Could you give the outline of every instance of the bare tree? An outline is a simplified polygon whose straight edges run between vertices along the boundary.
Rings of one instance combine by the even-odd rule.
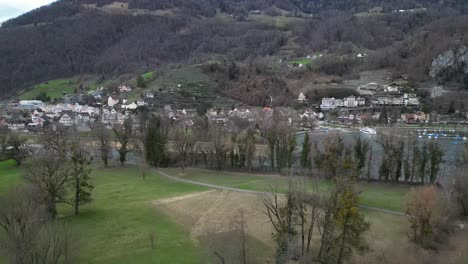
[[[40,192],[32,186],[18,186],[3,198],[0,198],[0,252],[12,263],[27,263],[48,264],[71,263],[71,257],[70,253],[74,251],[70,234],[65,226],[56,223],[50,222],[45,209],[39,202],[38,196]]]
[[[424,186],[411,189],[408,196],[406,214],[407,212],[409,223],[410,221],[412,232],[412,238],[415,243],[426,248],[432,248],[436,246],[436,241],[440,241],[441,236],[445,231],[445,225],[449,219],[450,213],[448,210],[449,206],[444,202],[448,201],[443,199],[435,186]]]
[[[79,137],[74,137],[70,144],[70,184],[72,191],[73,195],[71,200],[71,204],[74,208],[75,215],[79,215],[79,206],[91,202],[91,192],[94,187],[90,184],[90,174],[92,170],[90,166],[92,161],[92,159],[89,155],[83,148],[80,141]]]
[[[67,153],[69,141],[69,128],[59,125],[55,127],[49,126],[45,129],[43,134],[41,137],[41,142],[45,150],[53,152],[58,156],[65,157]]]
[[[25,159],[29,156],[30,152],[29,148],[26,144],[26,138],[22,137],[5,127],[6,128],[0,128],[0,160],[9,159],[15,160],[19,167]]]
[[[70,167],[65,159],[49,152],[45,152],[40,154],[37,158],[34,158],[26,170],[24,178],[28,182],[37,187],[46,206],[49,215],[51,219],[55,219],[57,214],[57,204],[65,201],[66,190],[70,181]]]
[[[204,246],[205,256],[207,258],[207,262],[212,263],[236,264],[261,263],[255,254],[255,244],[250,242],[252,241],[247,234],[247,229],[246,216],[244,211],[240,210],[236,216],[232,219],[228,225],[229,231],[222,231],[218,230],[214,227],[210,229],[209,233],[200,238]],[[224,229],[227,226],[223,226]]]
[[[193,135],[189,129],[184,127],[177,127],[174,133],[173,140],[173,145],[179,156],[182,162],[182,172],[185,173],[185,168],[187,164],[187,159],[189,154],[192,153],[195,146],[195,139],[194,141]]]
[[[228,144],[226,136],[222,128],[220,128],[216,127],[211,130],[210,133],[212,140],[211,147],[210,151],[211,151],[212,160],[214,160],[215,164],[216,170],[221,170],[224,168],[226,160],[226,156],[228,151]]]
[[[133,122],[131,118],[126,118],[123,124],[118,124],[114,125],[113,130],[117,138],[119,146],[116,146],[116,149],[119,153],[119,161],[123,167],[127,159],[127,154],[133,151],[132,137],[134,136],[133,126]]]
[[[273,235],[276,242],[276,259],[278,263],[284,263],[297,258],[300,253],[296,252],[296,248],[297,232],[295,228],[298,214],[297,204],[295,200],[297,197],[294,192],[294,187],[291,180],[289,183],[289,188],[287,193],[285,199],[277,192],[275,188],[272,188],[270,192],[262,195],[262,201],[264,208],[264,214],[267,216],[275,231]]]
[[[99,146],[100,155],[105,167],[107,168],[109,159],[112,149],[110,141],[111,135],[110,130],[106,128],[106,127],[103,123],[99,122],[95,122],[92,127],[93,135],[97,138]]]

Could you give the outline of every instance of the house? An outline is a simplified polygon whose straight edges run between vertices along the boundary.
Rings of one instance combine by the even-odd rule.
[[[358,93],[361,95],[373,95],[377,92],[379,88],[379,84],[373,82],[371,83],[367,83],[369,84],[362,85],[358,87]]]
[[[354,96],[352,96],[344,98],[344,106],[348,108],[353,108],[358,107],[358,102]]]
[[[89,113],[85,112],[81,112],[76,115],[76,122],[79,123],[89,123],[91,122],[91,118]]]
[[[141,102],[140,100],[136,102],[137,106],[142,107],[142,106],[146,106],[148,104],[146,102],[142,101]]]
[[[143,97],[149,99],[153,99],[154,98],[154,94],[150,92],[145,92],[143,95]]]
[[[136,110],[138,106],[136,103],[132,103],[128,105],[123,105],[122,107],[128,110]]]
[[[7,127],[8,125],[8,124],[5,118],[1,117],[0,118],[0,128],[3,127]]]
[[[321,109],[324,110],[328,110],[335,109],[336,107],[335,102],[335,98],[331,97],[333,98],[322,98],[322,102],[320,106]]]
[[[403,97],[404,105],[407,106],[418,106],[420,105],[419,98],[414,94],[404,94]]]
[[[118,87],[120,92],[123,93],[127,92],[131,92],[132,90],[132,88],[128,85],[122,84],[124,85],[122,85]]]
[[[25,127],[26,127],[24,122],[20,120],[10,120],[7,126],[9,130],[16,131],[21,131],[25,129]]]
[[[336,107],[344,107],[345,105],[343,100],[341,99],[335,99],[335,103]]]
[[[75,124],[76,117],[75,114],[71,111],[64,111],[60,117],[59,116],[58,122],[64,126],[71,126]]]
[[[399,86],[395,84],[390,84],[392,85],[388,85],[384,86],[384,91],[388,93],[399,93]]]
[[[407,124],[413,124],[417,123],[417,117],[413,114],[403,114],[402,117],[403,121]]]
[[[23,100],[19,101],[19,108],[21,109],[25,109],[30,110],[40,108],[45,106],[44,102],[37,100]]]
[[[120,102],[119,98],[116,96],[109,96],[107,105],[110,107],[112,107],[116,105]]]
[[[358,105],[358,107],[364,107],[366,103],[366,102],[365,98],[358,97],[357,99]]]
[[[307,99],[303,92],[301,92],[298,97],[298,100],[297,98],[298,103],[302,103],[300,104],[307,102]]]

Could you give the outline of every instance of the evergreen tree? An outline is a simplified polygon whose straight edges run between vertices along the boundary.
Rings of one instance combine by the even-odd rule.
[[[434,183],[440,170],[440,165],[443,161],[444,152],[439,143],[433,141],[429,144],[428,149],[429,154],[430,158],[429,161],[430,165],[429,168],[430,168],[429,172],[430,180],[431,183]]]
[[[308,133],[306,133],[304,139],[302,146],[302,150],[301,155],[300,164],[303,169],[307,169],[310,170],[311,168],[311,157],[310,159],[311,146],[310,137]]]
[[[144,79],[142,75],[139,75],[137,78],[137,87],[144,88],[146,87],[146,84]]]
[[[166,127],[164,127],[163,123],[160,117],[152,117],[149,122],[145,139],[145,149],[146,159],[150,165],[157,166],[167,166],[167,149],[168,135]]]
[[[239,75],[239,69],[234,61],[232,61],[229,66],[228,71],[228,76],[230,80],[237,80]]]

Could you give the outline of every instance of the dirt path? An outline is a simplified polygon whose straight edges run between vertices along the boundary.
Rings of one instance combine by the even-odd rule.
[[[206,187],[222,190],[237,192],[243,193],[256,194],[265,194],[268,192],[263,192],[243,189],[237,188],[228,187],[211,184],[204,183],[183,179],[181,179],[177,177],[169,175],[165,173],[160,170],[157,170],[158,173],[165,177],[175,181],[191,184]],[[360,208],[379,212],[400,216],[405,216],[405,214],[400,212],[385,209],[361,205]]]
[[[195,197],[204,195],[208,193],[214,192],[216,190],[209,190],[211,191],[199,192],[195,193],[186,195],[179,196],[168,198],[156,200],[151,203],[154,205],[161,205],[179,201],[182,200]]]
[[[207,225],[209,217],[220,208],[220,207],[227,196],[227,191],[223,190],[219,195],[216,201],[215,202],[198,220],[191,231],[191,238],[195,238],[199,237],[204,234],[204,229]]]

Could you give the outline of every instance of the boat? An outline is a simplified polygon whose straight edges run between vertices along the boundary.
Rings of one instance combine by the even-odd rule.
[[[360,129],[360,132],[364,134],[376,135],[377,133],[377,131],[371,128],[365,127],[367,128],[364,128]]]

